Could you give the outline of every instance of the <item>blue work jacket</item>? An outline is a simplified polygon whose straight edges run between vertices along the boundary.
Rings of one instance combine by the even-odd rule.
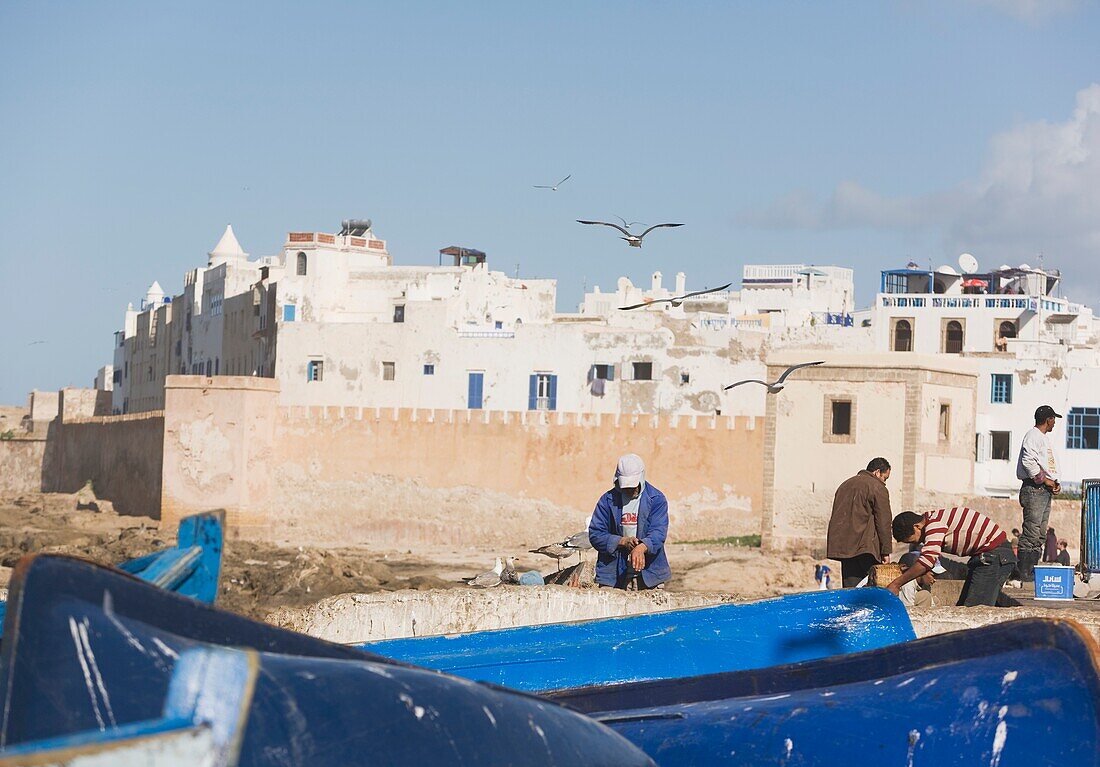
[[[617,548],[623,534],[621,521],[624,499],[616,487],[601,496],[592,515],[589,530],[589,540],[598,554],[595,579],[600,585],[624,587],[629,566],[629,551]],[[668,580],[671,574],[664,547],[669,522],[667,501],[663,493],[647,482],[641,492],[638,513],[638,538],[646,545],[645,568],[640,573],[646,586],[651,588]]]

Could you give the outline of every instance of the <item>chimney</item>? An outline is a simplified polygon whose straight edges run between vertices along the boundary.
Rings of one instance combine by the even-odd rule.
[[[686,291],[686,276],[684,272],[677,272],[675,279],[675,291],[677,295],[683,295]]]
[[[662,287],[662,273],[659,271],[655,271],[652,276],[651,289],[653,291],[660,291]]]

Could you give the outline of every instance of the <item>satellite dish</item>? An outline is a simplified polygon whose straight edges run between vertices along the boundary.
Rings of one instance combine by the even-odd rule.
[[[941,274],[953,276],[957,276],[957,274],[951,266],[947,265],[942,265],[936,268],[936,273]]]
[[[977,272],[979,267],[977,259],[971,253],[962,253],[958,259],[958,263],[961,269],[964,274],[972,274]]]

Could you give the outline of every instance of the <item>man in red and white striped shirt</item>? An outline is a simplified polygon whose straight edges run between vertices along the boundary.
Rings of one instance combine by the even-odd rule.
[[[897,595],[903,585],[931,571],[942,553],[968,558],[968,570],[959,604],[966,606],[995,605],[999,594],[1017,562],[1007,535],[997,524],[981,513],[965,507],[956,507],[929,512],[923,515],[905,511],[893,518],[892,531],[896,541],[913,544],[921,543],[921,552],[916,563],[886,587]]]

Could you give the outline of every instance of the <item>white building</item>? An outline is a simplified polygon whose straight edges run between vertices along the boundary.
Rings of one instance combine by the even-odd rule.
[[[780,265],[744,265],[740,291],[726,289],[687,299],[679,307],[666,303],[656,304],[651,308],[677,316],[701,313],[715,315],[707,318],[709,326],[733,327],[745,329],[770,330],[826,325],[851,326],[854,303],[853,271],[848,268],[832,266],[819,267],[800,264]],[[579,310],[583,315],[615,316],[619,307],[666,300],[689,293],[684,272],[677,273],[673,291],[664,287],[662,272],[653,272],[649,290],[636,287],[626,278],[620,278],[615,294],[601,293],[599,286],[585,296]],[[710,286],[692,286],[691,292],[705,289]]]
[[[949,354],[975,358],[979,363],[975,447],[975,492],[1006,497],[1017,492],[1016,461],[1023,434],[1033,425],[1033,412],[1040,404],[1049,404],[1066,416],[1054,438],[1065,479],[1072,481],[1100,475],[1100,356],[1093,313],[1089,308],[1060,297],[1061,274],[1055,270],[1034,268],[1026,264],[979,273],[974,263],[961,259],[971,270],[963,274],[948,265],[931,271],[914,267],[883,271],[880,291],[871,312],[876,349],[898,353]]]
[[[349,221],[339,233],[290,232],[280,254],[250,261],[229,226],[203,266],[186,273],[183,293],[169,298],[155,282],[138,311],[128,307],[123,330],[116,334],[114,410],[121,413],[163,407],[163,377],[171,373],[268,376],[279,379],[284,404],[454,409],[563,410],[574,412],[763,415],[764,392],[753,387],[724,392],[722,387],[735,380],[762,376],[764,349],[776,345],[859,346],[856,336],[870,336],[825,316],[851,316],[851,270],[834,268],[780,267],[793,272],[769,287],[747,278],[751,287],[697,297],[675,307],[667,303],[628,312],[618,311],[625,303],[678,295],[687,289],[685,275],[677,275],[674,295],[663,287],[661,273],[653,274],[649,291],[640,291],[622,277],[615,294],[588,293],[578,314],[557,314],[555,280],[513,278],[489,269],[484,252],[452,246],[439,252],[451,262],[440,266],[395,266],[385,242],[374,235],[370,222]]]

